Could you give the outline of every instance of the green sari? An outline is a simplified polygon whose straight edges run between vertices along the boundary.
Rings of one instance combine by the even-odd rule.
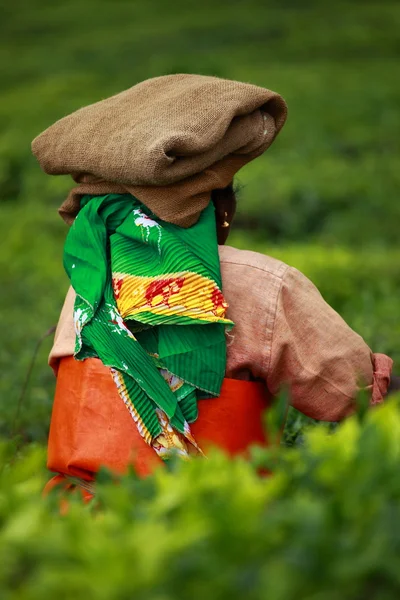
[[[214,209],[211,202],[194,226],[185,229],[158,219],[138,200],[130,195],[109,194],[104,196],[86,196],[82,198],[81,209],[68,234],[64,254],[64,265],[76,294],[74,321],[76,336],[75,357],[79,360],[96,356],[110,369],[120,396],[125,403],[145,441],[165,458],[173,447],[183,454],[187,452],[184,438],[197,447],[188,426],[198,418],[197,399],[218,396],[225,373],[226,361],[225,327],[233,325],[226,317],[227,305],[222,294]]]

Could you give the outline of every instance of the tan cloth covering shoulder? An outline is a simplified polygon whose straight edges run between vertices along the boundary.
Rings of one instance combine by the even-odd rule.
[[[220,257],[224,295],[229,304],[228,316],[235,322],[235,326],[227,336],[227,377],[235,379],[260,379],[265,381],[271,393],[276,394],[283,383],[289,383],[293,406],[309,416],[324,421],[334,421],[342,419],[354,410],[354,400],[360,381],[369,387],[373,404],[381,402],[388,388],[393,361],[383,354],[373,354],[368,346],[324,300],[315,286],[299,271],[273,258],[249,251],[242,251],[228,247],[220,247]],[[50,357],[50,363],[56,370],[58,359],[73,354],[75,338],[73,322],[74,291],[70,287],[60,319]]]
[[[79,185],[72,190],[60,209],[61,216],[70,224],[78,212],[82,194],[133,193],[160,218],[184,227],[193,225],[209,201],[211,190],[224,187],[230,183],[235,173],[244,165],[261,154],[269,147],[284,124],[287,111],[285,102],[278,93],[254,85],[207,76],[180,74],[149,79],[117,95],[80,109],[56,122],[35,139],[32,144],[33,152],[45,172],[53,175],[70,174]]]

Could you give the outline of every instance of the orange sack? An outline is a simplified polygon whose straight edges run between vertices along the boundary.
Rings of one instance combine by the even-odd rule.
[[[100,467],[104,466],[117,473],[124,473],[132,464],[139,476],[146,476],[163,462],[141,436],[128,410],[120,398],[108,368],[98,359],[94,358],[78,361],[71,356],[60,359],[57,372],[57,382],[48,443],[48,469],[62,475],[92,481]],[[213,445],[223,449],[231,456],[245,454],[251,444],[267,445],[266,433],[262,425],[262,414],[271,402],[271,397],[264,383],[237,380],[225,378],[219,398],[198,400],[199,417],[191,426],[192,433],[204,452]],[[58,476],[46,486],[47,491],[63,479]]]

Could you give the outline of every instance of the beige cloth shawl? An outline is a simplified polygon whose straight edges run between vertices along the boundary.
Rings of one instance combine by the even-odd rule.
[[[58,211],[66,222],[71,224],[79,210],[80,197],[85,194],[132,193],[160,218],[184,227],[193,225],[209,201],[211,190],[224,187],[230,183],[235,173],[244,165],[264,152],[273,141],[285,122],[287,111],[285,101],[276,93],[254,85],[206,76],[180,74],[149,79],[117,95],[80,109],[56,122],[33,141],[32,149],[42,168],[48,175],[70,174],[79,185],[72,190]]]

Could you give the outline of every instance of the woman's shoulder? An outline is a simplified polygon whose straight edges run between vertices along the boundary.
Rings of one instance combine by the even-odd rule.
[[[219,256],[222,269],[226,266],[228,269],[230,265],[235,265],[240,268],[253,271],[260,276],[260,271],[264,272],[266,276],[282,279],[290,267],[286,264],[279,260],[270,256],[257,252],[246,250],[242,250],[228,246],[219,246]]]

